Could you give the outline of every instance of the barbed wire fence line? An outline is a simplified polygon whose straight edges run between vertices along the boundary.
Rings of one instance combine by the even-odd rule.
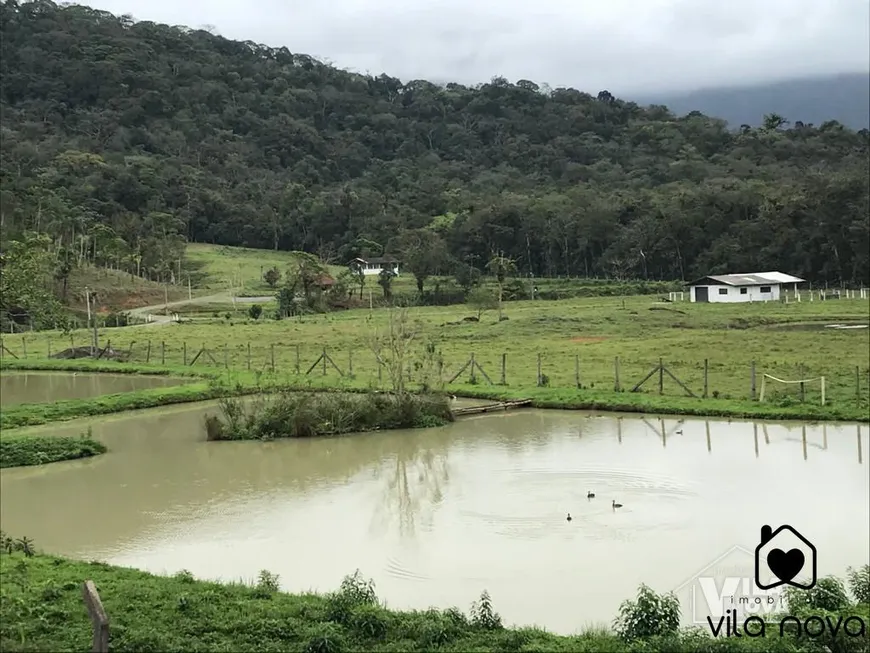
[[[464,351],[452,343],[425,362],[419,351],[409,358],[406,373],[408,382],[421,382],[425,377],[447,386],[462,384],[514,388],[540,387],[646,393],[671,396],[817,403],[844,402],[862,404],[870,399],[870,367],[826,365],[811,369],[806,365],[769,359],[735,361],[713,355],[697,359],[606,355],[600,352],[574,353],[554,349],[501,351],[491,348]],[[212,343],[188,340],[172,341],[143,338],[113,345],[106,335],[98,348],[80,334],[63,337],[35,333],[0,338],[0,359],[30,361],[82,358],[155,366],[221,369],[262,374],[331,377],[357,380],[381,387],[389,383],[389,375],[373,351],[362,346],[318,346],[303,344],[250,342]],[[764,376],[798,383],[767,385],[764,397],[759,397]],[[824,376],[825,383],[799,383],[802,379],[816,379]]]

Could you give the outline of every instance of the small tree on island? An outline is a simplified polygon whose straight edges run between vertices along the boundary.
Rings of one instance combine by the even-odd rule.
[[[399,396],[408,394],[407,384],[411,367],[417,374],[417,378],[424,392],[441,392],[443,388],[443,356],[433,340],[425,341],[419,350],[416,345],[421,339],[423,327],[421,322],[411,320],[408,308],[389,307],[388,312],[388,320],[384,328],[374,330],[369,339],[370,347],[375,355],[377,362],[387,370],[393,392]]]
[[[410,360],[413,344],[419,335],[421,325],[410,320],[408,309],[390,307],[387,312],[388,318],[386,327],[382,329],[375,329],[370,338],[370,347],[374,354],[379,365],[387,370],[393,392],[399,396],[403,396],[407,393],[406,384],[407,367]]]

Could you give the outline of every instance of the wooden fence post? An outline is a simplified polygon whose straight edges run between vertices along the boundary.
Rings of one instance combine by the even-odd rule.
[[[150,338],[147,343],[146,356],[146,364],[150,363],[151,349],[151,343]]]
[[[617,355],[614,360],[614,390],[619,393],[620,390],[620,369],[619,358]]]
[[[470,354],[470,365],[471,383],[474,384],[476,379],[475,374],[475,363],[474,354],[472,351]]]
[[[300,345],[296,343],[295,348],[295,372],[297,375],[300,374]]]
[[[187,366],[187,348],[186,341],[183,341],[183,365]]]
[[[270,348],[270,354],[271,370],[273,374],[275,371],[275,350],[274,352],[275,345],[271,343]]]
[[[247,344],[247,364],[246,366],[248,371],[250,371],[252,362],[251,359],[251,345],[249,341]]]
[[[704,358],[704,377],[703,384],[704,382],[703,393],[703,398],[708,398],[708,359]]]
[[[751,362],[751,391],[750,396],[751,400],[756,401],[756,364],[753,359]]]
[[[382,367],[383,367],[380,360],[379,360],[376,355],[376,361],[378,372],[378,383],[382,382]]]
[[[658,386],[659,394],[662,395],[663,393],[663,387],[664,371],[663,360],[661,357],[659,360],[659,370],[658,368],[659,376],[659,382]]]
[[[23,357],[25,359],[27,359],[28,355],[27,354],[26,340],[26,336],[22,336]]]
[[[109,647],[109,620],[93,581],[89,580],[83,583],[83,599],[93,626],[93,630],[92,653],[108,653]]]
[[[348,376],[352,376],[353,374],[353,349],[350,349],[348,355]]]
[[[579,354],[575,354],[575,384],[577,388],[581,388],[580,377],[580,373]]]
[[[161,365],[165,365],[165,341],[161,341]]]
[[[47,343],[47,358],[49,358],[50,359],[52,354],[51,349],[51,338],[48,338]]]
[[[501,357],[501,385],[506,385],[506,353],[503,353]]]
[[[537,355],[537,386],[542,386],[542,356],[539,352]]]

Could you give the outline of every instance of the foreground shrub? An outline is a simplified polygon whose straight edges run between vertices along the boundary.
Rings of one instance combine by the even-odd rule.
[[[37,465],[82,458],[98,455],[106,452],[106,446],[91,438],[90,429],[87,434],[78,437],[70,436],[35,436],[21,435],[3,436],[0,440],[0,468]]]
[[[642,584],[639,589],[636,600],[627,600],[622,603],[619,610],[619,615],[614,622],[614,627],[618,635],[623,639],[630,642],[635,640],[674,634],[680,629],[680,606],[679,601],[675,595],[671,593],[660,595],[647,586]]]
[[[235,398],[225,398],[219,401],[220,414],[204,417],[208,440],[263,439],[333,435],[362,431],[440,426],[453,419],[447,399],[441,396],[397,395],[383,393],[359,394],[283,392],[270,397],[261,396],[248,402]]]
[[[857,569],[848,568],[847,573],[847,577],[850,589],[857,602],[860,604],[870,605],[870,564],[866,564]]]

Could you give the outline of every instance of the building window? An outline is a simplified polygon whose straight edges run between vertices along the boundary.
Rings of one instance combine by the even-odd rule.
[[[718,294],[721,295],[727,295],[728,293],[728,289],[726,288],[721,288],[718,290]]]
[[[740,288],[740,294],[743,295],[747,294],[747,288]]]
[[[771,287],[769,286],[761,286],[760,288],[760,292],[763,293],[770,293],[771,291]]]

